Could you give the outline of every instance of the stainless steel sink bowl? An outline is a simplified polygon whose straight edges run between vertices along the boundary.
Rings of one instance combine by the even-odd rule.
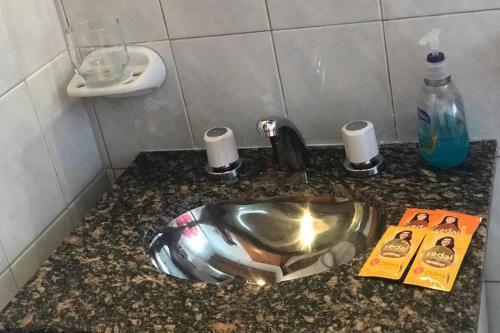
[[[365,204],[346,199],[312,197],[314,198],[279,198],[239,201],[222,201],[193,209],[172,220],[162,217],[146,235],[145,246],[148,255],[155,266],[164,273],[184,279],[218,284],[230,282],[237,279],[260,285],[290,280],[316,274],[348,262],[376,241],[381,231],[376,210]]]

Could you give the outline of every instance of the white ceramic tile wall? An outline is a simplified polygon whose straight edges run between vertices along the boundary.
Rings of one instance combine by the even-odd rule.
[[[484,276],[485,281],[500,281],[500,256],[498,255],[500,252],[500,164],[500,158],[497,158],[497,163],[494,188],[492,197],[488,235],[488,244],[486,256],[486,264]]]
[[[167,33],[159,0],[84,0],[62,0],[68,22],[71,24],[76,25],[86,21],[93,21],[103,19],[117,18],[120,20],[124,37],[128,43],[137,42],[163,40],[167,38]]]
[[[52,58],[53,54],[49,46],[47,32],[52,29],[43,25],[47,20],[42,19],[40,7],[46,5],[46,1],[34,0],[2,0],[3,4],[5,17],[20,59],[24,74],[29,75],[46,63]],[[54,15],[52,19],[58,19]],[[51,40],[54,37],[50,36]]]
[[[203,134],[206,129],[220,125],[231,127],[235,132],[237,143],[242,146],[258,145],[263,143],[255,128],[255,123],[260,118],[271,115],[281,116],[285,115],[283,102],[270,32],[259,32],[246,34],[178,40],[172,42],[173,49],[181,80],[188,113],[195,140],[196,146],[203,146]]]
[[[37,0],[37,4],[47,40],[49,52],[52,57],[59,55],[66,47],[63,30],[61,28],[61,24],[57,10],[55,1],[59,0]]]
[[[4,272],[0,273],[0,309],[1,309],[9,303],[9,302],[17,292],[17,287],[15,283],[14,279],[10,270],[5,270]]]
[[[486,285],[484,282],[482,285],[481,297],[480,308],[478,323],[478,328],[477,333],[489,333],[488,319],[487,306]]]
[[[421,0],[417,1],[413,0],[381,0],[384,18],[390,19],[407,17],[433,15],[459,12],[472,11],[491,9],[496,9],[500,8],[500,0],[437,0]]]
[[[64,210],[57,218],[23,253],[11,264],[10,269],[14,277],[14,279],[18,288],[22,288],[25,284],[34,274],[42,264],[58,246],[63,241],[65,237],[69,235],[73,229],[73,225],[69,214],[67,210]]]
[[[2,159],[0,159],[0,185],[0,201],[1,205],[0,214],[1,229],[0,240],[4,246],[8,261],[12,262],[56,217],[63,210],[65,203],[56,174],[54,170],[48,150],[29,95],[26,85],[22,83],[0,98],[0,136],[2,151]]]
[[[498,92],[500,88],[500,28],[500,11],[487,11],[481,12],[389,21],[386,25],[388,58],[393,92],[394,104],[398,134],[399,139],[404,141],[415,140],[415,105],[419,89],[423,66],[422,59],[422,50],[418,45],[417,40],[432,27],[442,28],[443,48],[447,52],[456,84],[463,94],[465,102],[467,120],[470,134],[472,138],[482,138],[486,137],[500,139],[500,118],[499,114],[500,106],[500,96]]]
[[[69,217],[80,218],[108,187],[96,181],[96,176],[105,174],[86,109],[80,101],[69,99],[65,92],[65,86],[72,73],[58,14],[53,0],[0,0],[0,73],[0,144],[2,151],[0,162],[0,241],[0,310],[7,304],[17,291],[30,277],[73,228],[73,222]],[[80,214],[70,215],[67,207]],[[83,193],[73,200],[85,188]]]
[[[500,301],[499,303],[500,297],[500,282],[485,282],[486,292],[486,296],[488,319],[488,324],[489,332],[495,333],[500,331]]]
[[[3,246],[0,241],[0,272],[3,272],[9,265],[4,251]]]
[[[81,223],[85,216],[90,210],[94,208],[98,201],[102,198],[103,194],[107,192],[111,189],[110,182],[106,171],[102,171],[82,192],[68,207],[69,214],[70,214],[72,223],[75,227]]]
[[[72,66],[67,51],[45,66],[27,80],[27,84],[35,106],[58,176],[67,202],[73,201],[83,188],[93,180],[98,173],[102,171],[103,166],[95,140],[93,132],[86,108],[80,99],[74,99],[69,97],[66,92],[66,86],[73,74]]]
[[[182,96],[169,42],[164,41],[155,43],[141,44],[156,51],[163,59],[168,69],[167,81],[159,90],[143,98],[106,99],[100,98],[95,100],[95,105],[113,167],[118,168],[124,168],[128,166],[139,152],[145,150],[151,150],[191,148],[193,146]]]
[[[206,0],[202,1],[196,0],[161,0],[166,19],[169,34],[171,38],[176,38],[225,34],[265,30],[269,30],[269,25],[266,10],[265,0]]]
[[[379,0],[306,0],[267,0],[272,29],[278,29],[304,27],[344,23],[360,22],[376,20],[380,20],[381,17],[379,5]]]
[[[384,46],[382,24],[378,22],[281,31],[274,32],[278,63],[280,69],[287,109],[289,118],[300,128],[307,143],[314,144],[341,142],[341,127],[347,122],[363,119],[373,121],[378,132],[378,138],[387,141],[395,140],[394,124]]]
[[[500,164],[500,158],[497,158],[496,164],[497,163],[494,189],[491,204],[490,218],[488,230],[488,237],[486,259],[484,275],[486,292],[486,307],[489,332],[500,332],[500,259],[498,254],[500,250]]]
[[[0,95],[21,81],[23,77],[23,73],[17,52],[13,44],[11,37],[9,33],[7,24],[4,18],[2,2],[0,2],[0,44],[2,52],[2,56],[0,58],[0,74]]]

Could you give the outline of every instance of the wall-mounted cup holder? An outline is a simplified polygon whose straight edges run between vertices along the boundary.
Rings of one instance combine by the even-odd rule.
[[[158,88],[165,82],[167,75],[167,71],[165,65],[159,55],[149,48],[136,46],[128,46],[129,62],[124,72],[122,80],[107,86],[93,87],[89,87],[81,76],[75,74],[67,88],[67,92],[70,96],[77,97],[108,97],[112,98],[138,96],[147,94]]]

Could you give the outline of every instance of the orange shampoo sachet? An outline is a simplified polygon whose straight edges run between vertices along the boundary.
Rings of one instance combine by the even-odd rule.
[[[359,276],[368,277],[379,277],[397,280],[401,278],[423,240],[426,234],[428,226],[430,222],[430,215],[436,212],[432,210],[416,209],[407,209],[398,226],[389,226],[377,244],[364,265],[359,272]]]
[[[384,234],[377,244],[360,271],[359,276],[368,277],[379,277],[397,280],[401,278],[414,256],[415,258],[404,281],[404,283],[450,292],[473,235],[477,229],[481,221],[480,217],[449,211],[408,208],[397,226],[389,226]]]
[[[445,291],[451,291],[453,285],[474,233],[478,227],[481,221],[480,217],[455,212],[445,211],[436,211],[437,214],[431,216],[427,234],[403,283],[421,286],[433,289]]]

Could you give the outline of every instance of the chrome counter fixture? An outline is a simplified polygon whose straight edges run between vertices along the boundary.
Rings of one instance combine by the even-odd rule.
[[[238,159],[237,161],[225,167],[217,168],[213,168],[207,164],[205,167],[206,172],[210,175],[218,178],[225,179],[229,184],[233,184],[237,182],[239,178],[238,177],[238,172],[242,165],[242,160]]]
[[[310,198],[280,198],[240,201],[222,201],[190,210],[172,220],[162,216],[146,234],[144,246],[151,261],[162,272],[183,279],[219,284],[225,284],[237,280],[259,285],[281,282],[320,273],[350,261],[376,242],[382,230],[376,210],[365,204],[346,199],[314,197]]]
[[[373,176],[382,171],[384,162],[381,154],[380,154],[373,123],[366,121],[354,121],[343,126],[342,131],[342,136],[345,148],[346,158],[344,162],[344,166],[347,171],[355,176],[364,177]]]
[[[297,171],[301,172],[302,182],[308,183],[306,167],[309,155],[304,138],[296,126],[290,120],[280,117],[275,118],[263,119],[257,122],[257,130],[261,136],[269,138],[273,151],[273,158],[276,169],[283,171]]]
[[[221,178],[226,179],[228,183],[235,183],[238,179],[238,171],[242,165],[242,161],[239,157],[233,131],[227,127],[217,127],[206,130],[204,138],[207,154],[208,163],[205,168],[210,175]]]

